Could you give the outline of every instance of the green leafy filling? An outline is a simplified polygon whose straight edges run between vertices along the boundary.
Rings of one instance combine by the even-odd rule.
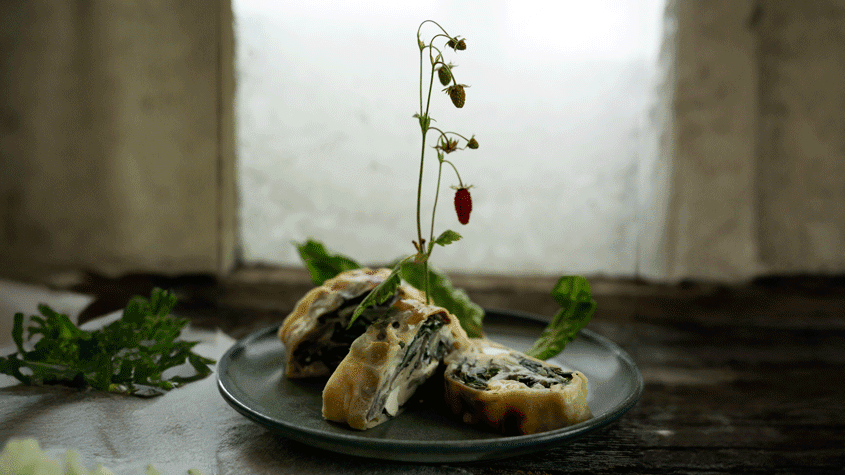
[[[75,326],[67,316],[56,312],[47,305],[39,305],[40,316],[31,316],[34,325],[28,328],[26,342],[33,347],[29,352],[24,347],[23,313],[15,314],[12,335],[18,351],[0,359],[0,373],[11,375],[26,385],[57,384],[144,396],[158,395],[179,385],[204,378],[212,372],[210,366],[216,361],[193,353],[192,349],[198,342],[179,341],[178,337],[188,320],[170,316],[170,312],[177,300],[172,292],[155,288],[149,300],[138,295],[130,299],[120,319],[99,330],[85,331]],[[177,376],[166,378],[162,375],[166,370],[182,365],[187,361],[197,373],[189,377]]]

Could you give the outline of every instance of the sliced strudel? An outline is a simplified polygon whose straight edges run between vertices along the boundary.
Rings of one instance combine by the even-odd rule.
[[[359,336],[376,320],[384,316],[392,304],[401,299],[424,301],[422,293],[407,284],[401,284],[393,298],[380,305],[369,308],[347,329],[350,318],[355,309],[368,293],[385,280],[390,274],[390,269],[357,269],[344,272],[308,292],[297,304],[292,313],[286,317],[277,334],[286,346],[286,376],[290,378],[329,376],[346,355],[352,342]]]
[[[579,371],[566,371],[556,366],[495,343],[482,339],[473,341],[472,345],[451,356],[444,375],[445,381],[444,393],[446,402],[453,412],[469,424],[484,424],[499,432],[509,435],[537,433],[556,429],[590,419],[592,414],[586,402],[587,390],[587,378]]]
[[[328,381],[323,392],[323,416],[329,420],[345,423],[353,428],[363,430],[377,425],[397,415],[410,397],[436,370],[445,356],[470,344],[465,332],[461,327],[457,319],[442,308],[423,304],[413,298],[395,302],[386,318],[377,321],[368,328],[366,332],[354,341],[349,352]]]

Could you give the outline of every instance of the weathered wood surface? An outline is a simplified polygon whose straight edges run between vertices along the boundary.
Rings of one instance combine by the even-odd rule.
[[[622,346],[640,366],[646,385],[642,400],[631,410],[608,428],[541,453],[490,462],[436,466],[408,466],[356,459],[356,471],[402,473],[542,474],[561,473],[843,473],[845,465],[845,287],[842,279],[766,279],[747,286],[727,287],[692,284],[667,286],[597,280],[594,288],[600,309],[588,327]],[[236,338],[280,321],[310,284],[295,275],[292,280],[259,279],[254,275],[187,290],[189,305],[182,310],[202,326],[219,326]],[[455,279],[467,286],[472,297],[482,305],[552,315],[555,305],[547,295],[548,280],[488,281]],[[304,447],[298,466],[325,473],[344,465],[348,458]],[[256,426],[255,436],[265,438],[268,451],[276,444],[290,444]]]

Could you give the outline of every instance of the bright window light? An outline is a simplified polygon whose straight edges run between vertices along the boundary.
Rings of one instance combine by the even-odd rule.
[[[415,34],[420,21],[433,18],[451,33],[467,38],[467,50],[449,54],[457,81],[469,85],[465,107],[457,110],[438,88],[433,95],[431,113],[438,127],[477,137],[481,148],[451,155],[464,181],[471,184],[474,208],[469,225],[458,224],[451,202],[457,180],[449,170],[444,170],[434,234],[450,228],[464,235],[464,240],[434,252],[433,264],[449,271],[519,274],[582,274],[634,275],[637,265],[639,175],[656,147],[643,145],[643,137],[650,136],[649,112],[657,93],[657,57],[661,40],[664,0],[519,2],[307,2],[234,0],[236,43],[238,165],[243,259],[248,263],[301,264],[291,241],[319,239],[332,249],[369,264],[384,263],[413,252],[411,241],[416,238],[415,210],[421,136],[418,123],[412,116],[419,107],[419,54]],[[429,222],[437,167],[435,152],[429,148],[426,166],[423,223]],[[432,36],[435,27],[426,25],[422,36]]]

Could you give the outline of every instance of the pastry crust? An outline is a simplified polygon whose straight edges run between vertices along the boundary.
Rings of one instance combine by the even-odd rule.
[[[445,380],[444,397],[452,412],[462,418],[465,423],[486,425],[506,435],[539,433],[556,429],[588,420],[593,416],[586,402],[587,390],[587,378],[579,371],[564,371],[556,366],[484,339],[472,340],[472,345],[453,355],[444,375]]]
[[[364,334],[356,339],[347,355],[327,382],[323,392],[323,415],[326,419],[347,424],[353,428],[362,430],[376,426],[396,415],[418,387],[433,374],[445,356],[470,344],[467,336],[456,318],[442,308],[426,305],[414,299],[404,299],[396,302],[392,307],[393,313],[387,318],[371,325]]]
[[[311,290],[299,300],[294,309],[286,318],[278,331],[278,336],[286,346],[285,374],[289,378],[298,378],[328,376],[345,355],[351,342],[365,330],[368,323],[378,316],[378,309],[373,310],[370,314],[359,317],[361,323],[347,330],[346,325],[357,304],[373,289],[383,282],[390,274],[390,268],[372,269],[365,268],[347,271],[325,281],[322,285]],[[397,299],[424,300],[422,293],[407,284],[402,284],[397,291]]]

